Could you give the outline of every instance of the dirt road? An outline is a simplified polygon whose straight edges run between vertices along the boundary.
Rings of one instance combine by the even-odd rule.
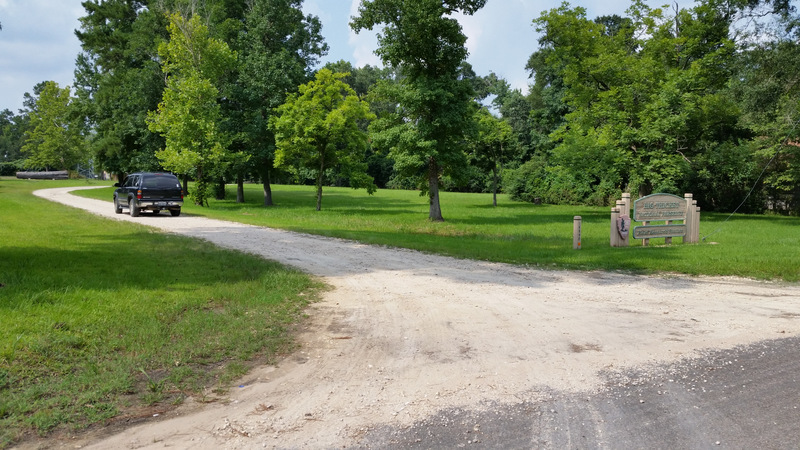
[[[566,415],[548,423],[541,417],[581,399],[621,398],[651,385],[630,380],[646,379],[670,386],[677,367],[691,367],[692,358],[709,358],[712,351],[777,339],[797,347],[795,336],[800,335],[800,286],[729,278],[647,277],[598,272],[544,271],[509,265],[455,259],[194,217],[115,215],[111,203],[71,196],[65,188],[37,191],[37,195],[113,219],[132,221],[167,231],[208,240],[219,246],[245,251],[290,265],[321,277],[334,288],[309,310],[310,324],[300,338],[302,349],[276,367],[259,368],[230,393],[228,401],[199,408],[190,401],[176,411],[97,442],[77,441],[68,444],[97,448],[319,448],[404,445],[426,447],[453,447],[457,444],[496,448],[523,441],[531,447],[624,448],[605,440],[590,423],[616,416],[597,408],[583,409],[571,422]],[[492,415],[506,417],[509,430],[493,434],[505,440],[490,440],[478,422]],[[428,440],[450,419],[460,434],[448,441]],[[585,443],[553,435],[556,430],[580,429],[580,423],[595,434],[583,432]],[[669,400],[671,388],[655,394]],[[525,425],[514,432],[514,419]]]

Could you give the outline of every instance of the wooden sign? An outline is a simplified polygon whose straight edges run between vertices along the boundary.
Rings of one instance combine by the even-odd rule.
[[[640,198],[634,202],[634,214],[633,221],[646,222],[678,220],[685,220],[687,211],[686,202],[684,198],[669,194],[659,193]]]
[[[638,226],[633,228],[633,235],[634,239],[668,238],[669,237],[682,237],[686,236],[687,229],[686,225],[680,224],[672,224],[670,225],[660,225]]]

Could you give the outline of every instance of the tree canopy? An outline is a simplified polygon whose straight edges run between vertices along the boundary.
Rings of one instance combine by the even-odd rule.
[[[44,82],[43,88],[28,113],[29,127],[25,134],[25,142],[20,151],[27,155],[24,163],[25,167],[35,169],[46,169],[67,170],[73,168],[76,164],[85,160],[85,153],[78,123],[71,116],[70,104],[72,100],[69,87],[61,88],[53,81]]]
[[[196,204],[203,205],[209,194],[209,185],[213,177],[224,169],[224,164],[236,157],[228,153],[229,136],[222,131],[220,125],[219,85],[224,74],[236,62],[236,54],[224,43],[209,36],[208,28],[201,23],[198,16],[193,16],[188,20],[176,13],[171,15],[169,27],[170,40],[159,45],[159,54],[162,60],[162,69],[167,77],[167,86],[157,110],[148,116],[148,123],[151,130],[163,134],[166,144],[164,149],[155,153],[165,168],[180,174],[192,174],[197,180],[197,187],[193,195]]]
[[[376,190],[374,182],[366,173],[366,164],[362,161],[367,142],[366,133],[359,128],[359,121],[371,120],[375,116],[370,112],[368,104],[360,99],[354,90],[341,80],[348,74],[334,73],[324,67],[316,75],[315,79],[299,87],[299,94],[290,95],[286,102],[278,110],[278,115],[271,120],[270,125],[276,136],[276,166],[289,167],[298,173],[305,168],[316,180],[317,198],[316,209],[321,210],[323,180],[327,169],[336,167],[347,175],[353,188],[365,187],[370,194]]]
[[[348,61],[329,62],[324,68],[344,75],[333,78],[350,86],[376,116],[355,121],[370,138],[337,164],[326,164],[322,177],[286,151],[278,165],[275,119],[289,98],[299,101],[298,87],[314,79],[321,59],[328,51],[319,18],[304,14],[302,0],[86,0],[78,36],[83,49],[76,59],[74,94],[63,113],[97,168],[122,176],[127,172],[167,168],[197,181],[201,198],[213,184],[217,198],[224,198],[226,182],[237,181],[237,201],[243,201],[244,180],[262,183],[265,205],[272,205],[271,183],[297,182],[343,186],[363,186],[365,168],[372,184],[385,188],[417,189],[429,199],[429,220],[443,220],[439,190],[508,193],[513,199],[607,206],[625,190],[642,195],[657,191],[679,194],[691,192],[705,210],[800,214],[800,133],[797,126],[799,105],[800,19],[794,3],[786,0],[709,0],[681,8],[678,3],[659,7],[635,0],[624,14],[588,18],[586,9],[565,3],[530,19],[539,36],[526,65],[532,76],[527,90],[516,87],[494,73],[478,75],[467,60],[466,38],[458,18],[478,12],[486,0],[363,0],[350,25],[354,31],[377,29],[382,67],[355,67]],[[46,83],[39,83],[25,98],[25,108],[17,114],[5,110],[0,117],[0,172],[13,173],[31,153],[20,153],[25,140],[35,135],[36,105]],[[199,32],[174,34],[181,27]]]

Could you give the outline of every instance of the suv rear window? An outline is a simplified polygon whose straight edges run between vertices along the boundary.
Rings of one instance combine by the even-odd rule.
[[[168,176],[155,176],[153,177],[146,177],[143,181],[143,187],[149,188],[166,189],[172,188],[179,187],[179,182],[176,177]]]

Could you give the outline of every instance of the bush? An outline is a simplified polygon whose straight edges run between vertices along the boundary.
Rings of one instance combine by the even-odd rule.
[[[4,162],[0,164],[0,176],[14,176],[16,172],[20,170],[21,168],[18,162]]]

